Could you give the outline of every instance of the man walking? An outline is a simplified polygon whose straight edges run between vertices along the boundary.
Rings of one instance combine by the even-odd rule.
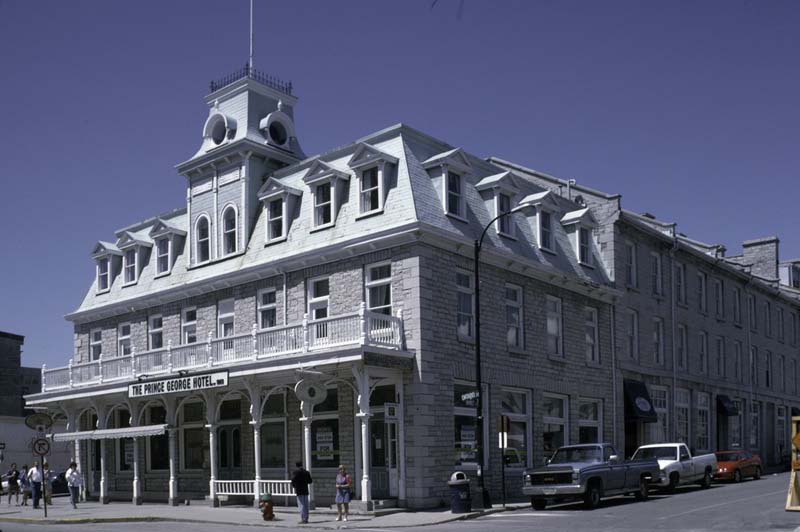
[[[11,501],[11,497],[13,493],[15,496],[15,501],[17,506],[19,506],[19,493],[20,489],[19,485],[20,473],[17,469],[17,464],[12,462],[11,468],[6,475],[4,475],[8,482],[8,504],[10,507]]]
[[[35,461],[33,465],[29,470],[27,474],[30,482],[33,500],[33,509],[39,509],[39,501],[41,496],[42,480],[42,474],[39,468],[39,462]]]
[[[303,468],[302,462],[296,462],[296,469],[293,474],[291,484],[295,491],[301,519],[300,523],[304,524],[308,523],[309,515],[309,485],[314,482],[309,472]]]

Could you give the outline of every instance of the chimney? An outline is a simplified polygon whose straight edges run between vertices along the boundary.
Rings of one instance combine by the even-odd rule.
[[[743,263],[751,265],[751,273],[761,277],[773,280],[778,278],[779,244],[779,240],[776,236],[772,236],[759,239],[746,241],[742,243],[743,251]]]

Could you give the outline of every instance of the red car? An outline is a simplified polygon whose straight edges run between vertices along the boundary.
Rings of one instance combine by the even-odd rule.
[[[740,450],[734,450],[732,451],[718,451],[715,453],[718,464],[718,470],[714,477],[715,480],[732,480],[739,483],[744,477],[751,477],[755,480],[760,479],[762,472],[762,465],[759,456],[748,451]]]

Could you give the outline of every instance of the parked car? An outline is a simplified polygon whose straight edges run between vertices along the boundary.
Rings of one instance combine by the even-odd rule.
[[[640,446],[633,455],[632,460],[649,460],[656,459],[663,474],[660,478],[659,486],[672,491],[679,485],[698,484],[704,488],[709,487],[714,476],[717,472],[718,466],[716,457],[713,453],[693,456],[688,447],[682,443],[665,443]]]
[[[714,476],[714,480],[731,480],[735,482],[739,482],[746,477],[751,477],[755,480],[760,479],[762,472],[762,464],[759,456],[748,451],[740,450],[732,451],[719,451],[715,452],[718,463],[718,471]]]
[[[535,510],[544,510],[549,502],[556,503],[571,500],[583,500],[587,508],[596,508],[604,497],[634,494],[638,500],[648,499],[650,484],[658,482],[660,472],[658,462],[654,459],[649,460],[625,461],[617,453],[612,445],[605,443],[566,446],[557,449],[545,467],[525,471],[523,479],[523,493],[530,497],[532,506]]]

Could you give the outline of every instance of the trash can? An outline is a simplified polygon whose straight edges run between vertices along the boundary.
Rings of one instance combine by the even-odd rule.
[[[451,502],[451,512],[455,514],[472,512],[471,501],[470,482],[465,473],[459,471],[452,474],[448,484],[450,488]]]

